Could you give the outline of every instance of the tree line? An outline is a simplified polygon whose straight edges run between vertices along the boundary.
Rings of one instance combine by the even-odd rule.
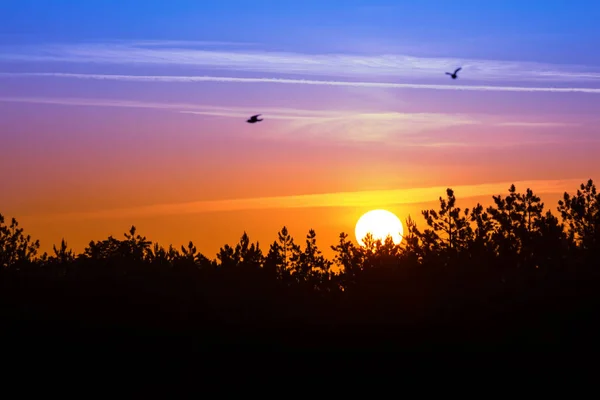
[[[284,226],[266,250],[244,232],[238,244],[222,246],[214,260],[200,253],[193,242],[179,248],[152,243],[132,226],[122,239],[111,237],[91,242],[81,254],[75,254],[64,240],[49,253],[38,254],[40,243],[26,234],[14,218],[9,222],[0,214],[0,275],[3,311],[20,320],[45,318],[132,329],[142,327],[182,332],[217,332],[222,339],[225,327],[237,326],[250,336],[288,343],[284,338],[300,334],[299,327],[314,332],[303,339],[315,344],[325,332],[336,332],[338,345],[351,337],[349,326],[364,337],[379,336],[364,343],[397,343],[400,334],[422,341],[438,332],[435,341],[458,340],[471,343],[513,339],[554,342],[592,333],[590,324],[600,298],[600,197],[592,180],[582,184],[574,194],[565,193],[553,213],[530,188],[519,194],[513,184],[505,195],[493,196],[493,204],[485,209],[480,203],[471,208],[459,208],[452,188],[439,198],[439,208],[422,211],[426,224],[420,228],[409,216],[402,242],[396,246],[390,237],[383,241],[367,236],[364,246],[355,245],[344,232],[332,247],[335,257],[327,260],[318,246],[314,229],[299,244]],[[287,330],[279,336],[273,332]]]

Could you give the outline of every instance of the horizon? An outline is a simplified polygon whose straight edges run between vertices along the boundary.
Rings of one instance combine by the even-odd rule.
[[[556,216],[556,202],[564,192],[573,193],[589,179],[598,181],[600,141],[596,136],[600,112],[600,57],[595,49],[600,30],[595,21],[600,5],[591,1],[548,1],[541,7],[512,0],[487,4],[464,0],[450,3],[428,0],[415,4],[386,1],[303,1],[302,6],[264,1],[224,1],[203,4],[186,0],[170,6],[136,1],[45,2],[40,1],[5,1],[0,14],[0,127],[3,155],[0,159],[0,214],[15,218],[48,252],[64,238],[78,252],[92,239],[121,236],[133,225],[151,240],[180,247],[192,239],[201,252],[212,258],[224,244],[236,243],[244,231],[263,247],[272,242],[284,224],[299,243],[312,228],[325,254],[343,230],[352,237],[359,216],[372,209],[386,209],[397,215],[404,224],[408,214],[422,226],[420,210],[435,207],[446,188],[453,188],[461,209],[497,194],[506,194],[512,182],[520,193],[530,187]],[[260,113],[265,121],[247,125],[247,117]],[[462,66],[456,81],[444,74]]]

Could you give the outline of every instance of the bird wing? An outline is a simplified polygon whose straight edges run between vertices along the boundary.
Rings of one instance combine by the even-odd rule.
[[[261,115],[262,114],[259,114],[252,116],[253,119],[255,119]]]
[[[463,67],[460,67],[456,69],[454,73],[455,74],[459,72],[462,68]]]
[[[451,76],[454,75],[448,72],[444,73]]]

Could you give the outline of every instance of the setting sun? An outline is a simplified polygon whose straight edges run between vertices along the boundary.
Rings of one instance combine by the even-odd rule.
[[[355,229],[356,240],[360,245],[364,245],[363,240],[369,232],[375,240],[381,239],[383,242],[387,236],[391,236],[394,243],[396,244],[400,244],[403,234],[403,226],[399,218],[394,214],[386,210],[379,209],[370,211],[364,214],[357,222]]]

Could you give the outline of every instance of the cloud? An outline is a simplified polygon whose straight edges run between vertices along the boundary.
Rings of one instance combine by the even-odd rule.
[[[288,122],[274,130],[261,130],[255,134],[260,137],[305,139],[317,136],[321,140],[331,139],[355,142],[369,142],[387,140],[391,137],[462,125],[478,124],[482,122],[467,115],[435,113],[367,112],[359,110],[309,110],[269,107],[227,107],[180,103],[162,103],[112,99],[65,98],[15,97],[0,97],[0,102],[9,102],[50,104],[72,106],[141,108],[168,110],[184,114],[232,118],[244,120],[259,109],[268,121],[279,120]],[[423,140],[407,138],[402,141],[402,146],[424,145]],[[428,139],[425,144],[428,146],[439,145]]]
[[[206,116],[227,117],[239,119],[249,117],[252,112],[248,108],[248,112],[236,111],[179,111],[179,113],[185,114],[189,114]],[[323,121],[328,119],[327,117],[305,116],[300,115],[296,114],[273,114],[268,116],[268,120],[296,120],[300,118],[307,120],[312,120]]]
[[[98,80],[106,80],[140,82],[159,82],[182,83],[207,82],[232,83],[254,83],[308,85],[375,88],[398,89],[418,89],[441,90],[476,91],[525,92],[577,93],[600,94],[600,88],[568,87],[536,87],[502,86],[460,85],[446,84],[448,85],[432,84],[398,83],[319,80],[272,78],[225,77],[219,76],[189,76],[143,75],[88,74],[70,73],[0,73],[0,78],[47,77]]]
[[[442,143],[437,140],[426,139],[419,137],[420,133],[458,126],[475,125],[483,122],[466,115],[434,113],[399,113],[395,112],[379,113],[366,113],[353,113],[343,117],[336,117],[318,120],[312,119],[297,118],[290,123],[289,127],[296,135],[300,134],[304,137],[314,137],[322,141],[328,139],[342,140],[356,142],[386,142],[390,145],[413,146],[438,146],[465,145],[461,143]]]
[[[172,46],[191,47],[214,46],[237,46],[241,47],[246,46],[254,46],[258,43],[244,42],[238,42],[216,41],[193,41],[171,40],[140,40],[138,41],[118,41],[119,44],[122,45],[126,44],[135,46],[160,47]]]
[[[563,127],[571,127],[578,126],[582,125],[578,123],[560,122],[541,122],[521,121],[523,122],[517,121],[512,122],[500,122],[496,124],[497,126],[520,127],[529,128],[527,127],[534,128],[542,128]]]
[[[353,77],[422,78],[446,79],[443,72],[459,66],[463,67],[462,78],[466,80],[503,81],[542,81],[553,82],[600,81],[600,70],[576,65],[557,65],[533,62],[463,59],[443,57],[418,57],[401,54],[364,55],[356,54],[317,54],[240,49],[235,50],[186,48],[185,42],[154,41],[135,42],[67,44],[57,45],[23,46],[16,48],[8,48],[0,52],[0,60],[25,61],[49,61],[79,63],[96,63],[130,65],[143,64],[190,66],[212,69],[280,74],[299,74],[307,76]]]
[[[27,97],[5,97],[0,97],[0,102],[13,102],[30,103],[51,104],[73,106],[85,106],[139,108],[146,108],[172,110],[182,113],[220,116],[241,117],[247,117],[252,113],[256,112],[257,107],[246,107],[204,105],[185,103],[160,103],[132,100],[110,99],[80,98]],[[453,117],[456,115],[433,113],[411,113],[389,112],[366,112],[358,110],[315,110],[258,106],[263,114],[273,114],[268,118],[287,119],[316,119],[320,121],[328,120],[357,119],[390,120],[402,121],[413,120],[425,122],[433,118]],[[458,115],[461,121],[466,122],[466,117]]]
[[[141,207],[93,211],[35,217],[39,219],[62,220],[137,218],[187,214],[240,211],[245,210],[303,208],[324,207],[369,207],[376,208],[399,204],[411,204],[435,201],[440,197],[445,195],[446,186],[392,190],[346,192],[253,198],[204,201],[181,203],[152,205]],[[570,179],[568,180],[541,180],[494,183],[456,186],[452,187],[457,197],[462,200],[479,196],[488,196],[508,193],[508,188],[514,183],[518,191],[522,192],[527,188],[531,188],[536,194],[561,193],[575,190],[582,183],[588,179]]]
[[[261,106],[245,107],[205,105],[186,103],[164,103],[117,99],[26,97],[6,97],[0,97],[0,102],[47,104],[82,107],[100,107],[141,108],[163,110],[183,114],[244,120],[259,110],[267,121],[282,121],[284,124],[277,124],[275,129],[258,130],[254,134],[258,137],[276,140],[305,140],[313,138],[322,141],[332,140],[347,142],[385,142],[391,145],[426,147],[470,147],[484,145],[471,136],[468,140],[458,137],[452,138],[445,129],[459,126],[480,125],[508,127],[545,128],[575,126],[580,124],[551,121],[498,121],[498,118],[484,114],[410,113],[394,112],[370,112],[362,110],[316,110]],[[495,140],[494,147],[510,146],[516,143]],[[526,143],[526,139],[521,136],[518,143]],[[546,137],[543,142],[550,143],[552,138]],[[535,142],[539,144],[541,139],[536,137]]]
[[[42,104],[50,104],[70,106],[122,107],[123,108],[143,108],[172,110],[178,112],[189,112],[184,110],[193,110],[211,115],[218,115],[225,112],[242,112],[245,117],[256,110],[244,107],[204,105],[185,103],[162,103],[132,100],[110,99],[84,98],[66,98],[44,97],[0,97],[1,102],[37,103]],[[292,109],[263,107],[263,112],[284,113],[295,115],[303,115],[307,113],[318,116],[329,116],[344,115],[344,112]]]

